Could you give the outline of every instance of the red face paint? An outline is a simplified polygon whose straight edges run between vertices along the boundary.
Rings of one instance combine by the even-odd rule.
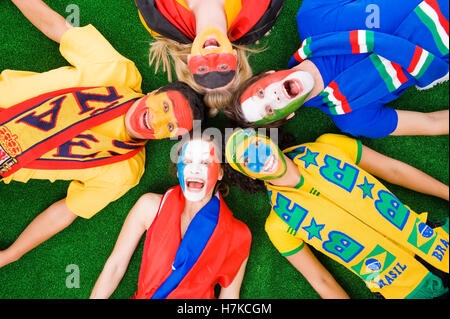
[[[274,83],[281,82],[292,73],[298,72],[298,70],[281,70],[283,71],[278,71],[270,74],[264,77],[253,84],[245,91],[241,98],[241,103],[246,100],[253,96],[258,96],[260,89],[264,90],[270,85]]]
[[[221,72],[232,71],[236,70],[237,64],[237,59],[235,55],[230,53],[209,53],[211,54],[203,55],[199,54],[191,57],[189,61],[189,69],[192,74],[203,74],[214,71]]]

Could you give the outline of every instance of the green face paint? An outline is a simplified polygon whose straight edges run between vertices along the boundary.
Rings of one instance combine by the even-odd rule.
[[[260,79],[253,84],[242,94],[241,101],[241,108],[245,119],[250,123],[257,125],[264,125],[287,117],[303,105],[310,94],[314,86],[314,81],[311,75],[306,72],[294,70],[285,70],[272,73]]]
[[[268,115],[266,116],[262,119],[252,123],[255,125],[263,125],[274,122],[275,121],[283,119],[287,117],[291,114],[293,113],[302,106],[309,95],[309,92],[308,94],[296,100],[295,100],[284,107],[280,109],[276,110],[273,111],[274,115]]]

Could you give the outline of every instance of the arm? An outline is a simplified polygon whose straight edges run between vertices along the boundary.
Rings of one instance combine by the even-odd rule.
[[[52,205],[34,219],[26,228],[13,244],[7,249],[0,252],[0,268],[12,262],[16,261],[29,251],[67,227],[78,217],[70,211],[66,204],[65,199],[62,199]]]
[[[447,110],[426,113],[400,110],[396,110],[398,117],[398,122],[397,127],[391,135],[449,135],[449,111]]]
[[[118,238],[112,253],[108,259],[94,287],[90,297],[92,299],[109,298],[115,290],[123,277],[132,256],[143,234],[152,224],[157,212],[161,199],[161,195],[153,194],[144,194],[133,207],[127,217]]]
[[[327,299],[349,299],[349,297],[340,285],[335,280],[331,275],[314,255],[306,244],[300,251],[286,258],[305,278],[322,298]]]
[[[246,266],[248,259],[247,257],[242,263],[238,272],[232,282],[228,287],[224,288],[222,288],[219,297],[219,299],[239,299],[239,294],[246,267]]]
[[[67,30],[71,28],[70,24],[60,15],[47,6],[45,3],[40,0],[11,0],[19,9],[28,20],[37,28],[48,37],[52,40],[59,43],[63,35]]]
[[[405,163],[383,155],[363,145],[361,160],[358,166],[370,173],[390,183],[394,184],[422,193],[442,198],[448,201],[449,199],[449,187],[421,171]]]

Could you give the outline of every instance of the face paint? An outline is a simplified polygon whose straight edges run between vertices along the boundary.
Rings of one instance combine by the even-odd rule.
[[[304,102],[314,87],[314,79],[309,73],[295,70],[285,70],[273,73],[259,80],[250,86],[243,94],[241,98],[241,106],[244,117],[250,123],[257,125],[266,124],[286,117],[296,111]]]
[[[134,137],[144,139],[162,139],[185,134],[192,129],[193,125],[192,113],[187,99],[180,93],[176,91],[169,91],[156,94],[151,93],[137,101],[130,109],[127,113],[125,118],[125,122],[127,129]]]
[[[187,142],[183,147],[178,162],[178,178],[184,195],[187,200],[194,202],[201,200],[212,191],[218,179],[220,167],[219,161],[215,153],[215,148],[213,143],[201,140],[194,140]]]
[[[226,147],[226,157],[229,164],[236,170],[246,175],[257,179],[268,180],[280,178],[285,175],[287,168],[286,162],[280,149],[265,135],[259,134],[252,129],[237,130],[228,140]]]
[[[189,58],[188,65],[191,73],[198,84],[208,88],[215,88],[224,86],[231,82],[234,77],[237,66],[237,58],[235,54],[231,43],[226,35],[214,27],[207,27],[198,34],[194,40]]]

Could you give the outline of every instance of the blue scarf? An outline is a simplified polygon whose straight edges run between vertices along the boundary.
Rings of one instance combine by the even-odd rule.
[[[214,196],[195,216],[191,222],[178,248],[172,267],[172,272],[170,275],[162,284],[153,295],[150,299],[165,299],[180,283],[197,261],[202,253],[211,236],[216,228],[219,216],[220,206],[220,202],[218,196]]]

